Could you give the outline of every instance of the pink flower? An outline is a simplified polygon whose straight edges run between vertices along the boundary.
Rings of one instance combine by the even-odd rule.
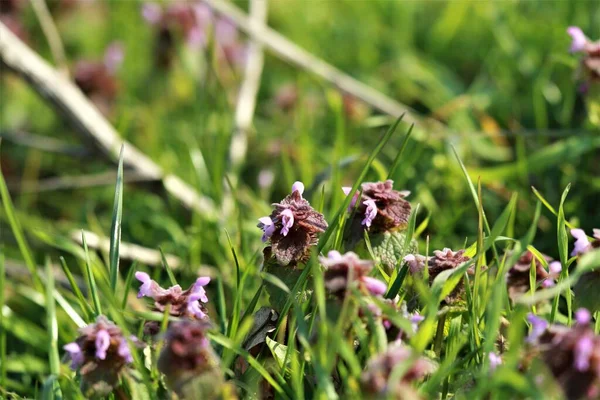
[[[159,23],[161,19],[163,14],[162,9],[159,4],[149,2],[144,4],[143,4],[141,13],[145,21],[152,25],[155,25]]]
[[[588,40],[583,32],[579,27],[572,26],[567,29],[567,33],[572,37],[572,41],[570,49],[571,53],[578,52],[584,50],[586,44]]]
[[[571,229],[571,234],[576,240],[574,244],[574,248],[570,256],[574,256],[582,254],[589,250],[591,244],[585,233],[582,229]]]
[[[194,316],[199,319],[204,319],[206,315],[200,306],[199,301],[207,304],[208,300],[204,287],[210,282],[210,277],[199,277],[196,281],[191,290],[191,293],[188,299],[188,312]]]
[[[72,362],[71,367],[74,370],[83,364],[84,360],[84,356],[80,347],[76,342],[72,342],[67,344],[62,348],[69,354]]]
[[[110,335],[107,330],[102,329],[97,332],[95,343],[96,349],[96,357],[101,360],[105,360],[107,351],[110,346]]]
[[[578,340],[576,344],[574,350],[574,365],[576,369],[583,372],[588,370],[590,365],[590,359],[593,353],[594,343],[591,336],[587,335]]]
[[[367,228],[371,226],[372,222],[375,218],[377,216],[377,212],[378,212],[376,204],[374,200],[367,200],[362,203],[367,206],[365,213],[365,217],[362,221],[361,224],[366,226]]]
[[[590,323],[591,319],[591,315],[589,311],[587,309],[583,308],[579,308],[575,313],[575,318],[578,325],[587,325]]]
[[[296,191],[297,191],[302,195],[305,189],[305,188],[304,184],[300,181],[296,181],[292,186],[292,193]]]
[[[147,273],[139,271],[135,272],[135,278],[141,282],[142,282],[142,286],[141,286],[137,296],[139,298],[146,296],[147,297],[154,297],[155,291],[155,286],[159,286],[150,277]]]
[[[273,222],[269,216],[267,216],[259,218],[259,226],[263,231],[262,242],[266,242],[272,235],[275,231],[275,226]]]
[[[498,366],[502,364],[502,360],[501,356],[495,353],[491,352],[490,352],[488,356],[488,357],[490,364],[490,370],[495,370]]]
[[[376,296],[385,294],[387,291],[387,285],[383,282],[375,278],[365,276],[361,278],[361,282],[363,283],[365,288],[373,295]]]
[[[281,233],[283,236],[287,236],[289,232],[289,229],[293,226],[294,222],[294,216],[293,212],[289,209],[286,209],[281,212],[282,224]]]
[[[544,333],[548,326],[548,322],[545,320],[531,313],[529,313],[527,317],[528,322],[531,324],[531,331],[529,335],[526,340],[528,343],[534,342],[538,338]]]

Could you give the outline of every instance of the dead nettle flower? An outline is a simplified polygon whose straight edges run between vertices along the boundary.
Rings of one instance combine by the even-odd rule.
[[[502,364],[502,359],[500,355],[494,352],[490,352],[488,355],[489,364],[490,366],[490,370],[493,371],[500,365]]]
[[[68,344],[63,347],[71,360],[71,368],[80,372],[85,391],[90,390],[99,395],[109,393],[118,382],[118,376],[125,365],[131,363],[133,359],[128,343],[120,328],[110,321],[103,315],[97,317],[97,321],[79,330],[80,336],[73,342]],[[136,345],[143,346],[133,335],[130,340]]]
[[[176,392],[183,398],[191,398],[184,395],[193,392],[198,396],[202,394],[202,398],[211,398],[222,389],[223,379],[222,373],[219,367],[219,360],[212,348],[207,336],[211,324],[201,321],[180,321],[171,324],[166,334],[166,342],[158,360],[158,369],[164,374],[169,387]],[[187,390],[191,385],[194,390]]]
[[[109,114],[119,89],[116,74],[124,59],[124,52],[123,45],[119,42],[113,42],[106,48],[103,61],[99,61],[81,60],[76,63],[73,70],[74,81],[84,94],[91,99],[94,104],[99,108],[102,113]]]
[[[421,274],[427,264],[429,276],[429,284],[431,285],[437,276],[441,273],[445,271],[457,268],[472,258],[464,255],[465,250],[459,250],[455,252],[448,248],[441,250],[434,250],[434,256],[427,258],[420,255],[408,255],[403,260],[408,264],[410,272],[414,274]],[[462,279],[450,294],[446,297],[445,301],[449,303],[453,302],[460,297],[464,289]],[[467,274],[474,275],[475,271],[474,267],[470,267],[467,270]]]
[[[580,69],[583,78],[586,82],[584,84],[584,89],[591,83],[600,82],[600,41],[593,42],[584,35],[583,31],[578,27],[572,26],[567,29],[567,33],[572,37],[572,41],[570,49],[570,53],[581,53],[583,56]]]
[[[403,386],[412,382],[417,381],[423,378],[434,371],[435,367],[432,361],[418,355],[410,348],[402,344],[397,343],[391,343],[387,350],[381,354],[377,355],[368,361],[366,368],[361,377],[362,386],[365,391],[373,395],[391,394],[392,398],[396,398]],[[402,365],[410,364],[404,374],[398,377],[399,382],[388,382],[395,368],[398,367],[402,368]]]
[[[388,339],[392,341],[398,341],[407,340],[417,333],[419,325],[425,318],[416,311],[412,313],[409,313],[405,302],[399,302],[398,298],[394,299],[383,299],[382,302],[391,308],[391,310],[387,308],[382,309],[376,303],[369,303],[367,307],[368,311],[375,317],[380,318],[382,324],[385,329]],[[395,314],[400,314],[411,323],[411,327],[410,331],[406,331],[395,325],[390,318],[390,313],[392,309]]]
[[[295,182],[292,187],[292,193],[285,198],[279,203],[273,203],[274,209],[270,216],[260,218],[257,226],[263,230],[263,241],[271,242],[265,253],[273,256],[280,266],[295,265],[299,262],[305,262],[310,255],[310,247],[316,245],[318,241],[318,234],[324,232],[328,225],[322,214],[313,209],[308,201],[303,198],[304,186],[301,182]]]
[[[387,286],[384,282],[366,275],[373,269],[374,261],[362,260],[353,252],[349,252],[342,255],[337,251],[334,250],[329,252],[327,257],[319,257],[320,262],[326,269],[324,276],[325,286],[331,295],[343,298],[350,284],[356,282],[360,290],[371,295],[378,296],[385,294],[387,290]]]
[[[576,240],[574,244],[574,248],[571,254],[573,256],[581,255],[600,247],[600,229],[593,229],[593,234],[594,240],[590,241],[585,233],[582,229],[571,229],[571,234]]]
[[[549,265],[548,271],[544,268],[543,264],[531,251],[527,250],[521,256],[514,265],[509,270],[506,277],[509,296],[513,301],[520,296],[526,293],[530,290],[530,270],[533,262],[535,270],[535,280],[537,284],[541,284],[545,289],[554,285],[560,274],[562,267],[560,262],[552,261],[551,257],[541,254]]]
[[[239,40],[237,27],[228,19],[215,17],[210,7],[200,1],[186,3],[180,2],[174,2],[163,8],[158,4],[150,2],[143,4],[141,12],[142,16],[147,23],[157,29],[156,54],[158,63],[163,67],[169,67],[174,49],[174,38],[181,35],[189,49],[203,49],[207,47],[210,29],[214,27],[214,39],[217,46],[217,55],[221,60],[226,61],[231,65],[237,67],[243,66],[246,58],[246,46]]]
[[[191,287],[184,291],[179,285],[175,285],[167,289],[162,288],[157,282],[151,279],[147,273],[137,271],[135,274],[136,279],[143,283],[138,294],[138,298],[147,297],[154,299],[154,305],[155,309],[161,312],[165,311],[168,305],[170,305],[170,315],[177,317],[183,317],[196,320],[208,320],[207,311],[203,303],[207,303],[208,299],[204,288],[210,281],[210,277],[199,277]],[[145,328],[146,334],[153,335],[158,333],[159,325],[157,321],[148,321]]]
[[[576,325],[570,328],[562,326],[544,324],[538,320],[532,325],[537,325],[534,339],[527,339],[540,354],[542,359],[559,383],[568,399],[597,399],[600,395],[600,336],[596,335],[591,324],[591,315],[587,309],[578,309],[575,315]]]
[[[359,192],[353,193],[353,198],[348,211],[353,211],[358,202],[351,226],[354,230],[356,226],[361,226],[367,229],[372,233],[379,233],[387,231],[393,231],[407,227],[411,209],[410,203],[403,199],[410,194],[410,192],[393,190],[393,180],[388,180],[384,182],[370,182],[362,184],[362,194],[359,200]],[[350,195],[351,188],[347,187],[343,187],[342,189],[346,195]]]

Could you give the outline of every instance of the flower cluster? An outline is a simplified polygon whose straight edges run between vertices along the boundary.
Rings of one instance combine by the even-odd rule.
[[[304,262],[310,257],[310,247],[318,244],[318,234],[323,232],[329,227],[322,214],[313,209],[308,201],[303,198],[304,186],[301,182],[296,182],[292,187],[292,193],[278,203],[273,204],[274,210],[270,216],[260,218],[258,226],[263,232],[263,241],[269,242],[270,246],[265,249],[265,263],[269,262],[272,257],[279,266],[295,265],[300,262]]]
[[[64,350],[68,353],[71,363],[71,368],[79,371],[82,377],[83,391],[96,394],[106,394],[111,392],[113,387],[118,383],[118,378],[121,371],[125,366],[133,361],[129,345],[120,328],[102,315],[97,318],[96,322],[80,329],[79,336],[75,341],[64,346]],[[133,336],[130,341],[135,344],[140,344]]]
[[[320,262],[326,269],[324,275],[325,286],[329,293],[340,298],[344,297],[349,287],[352,283],[356,282],[360,290],[371,295],[378,296],[385,294],[387,290],[387,285],[383,282],[377,279],[367,276],[373,267],[373,261],[361,260],[355,253],[351,252],[342,255],[337,251],[330,251],[327,257],[319,257]]]
[[[562,269],[561,262],[553,261],[551,257],[543,255],[544,259],[549,265],[548,272],[544,267],[542,263],[531,251],[527,250],[520,257],[515,264],[509,270],[507,274],[507,285],[509,293],[509,297],[514,300],[530,290],[530,270],[533,263],[535,271],[535,280],[537,284],[541,284],[543,288],[553,287]]]
[[[447,247],[442,250],[434,250],[434,256],[428,258],[421,255],[407,255],[404,259],[408,266],[409,270],[412,274],[419,274],[423,272],[426,265],[428,268],[429,280],[430,286],[437,276],[444,271],[455,269],[471,259],[464,254],[466,250],[453,251]],[[451,303],[457,300],[461,295],[464,289],[462,279],[454,289],[445,299],[446,303]],[[472,275],[476,272],[471,266],[466,272]]]
[[[168,304],[170,307],[169,314],[176,317],[183,317],[195,320],[204,320],[208,319],[205,307],[203,303],[207,303],[208,299],[204,288],[210,281],[210,277],[199,277],[191,287],[184,291],[179,285],[175,285],[167,289],[162,288],[159,284],[150,278],[148,274],[139,271],[135,273],[136,279],[143,283],[138,294],[138,298],[145,297],[149,297],[153,299],[155,309],[161,312],[165,311]],[[158,324],[154,321],[149,321],[146,325],[146,333],[152,335],[158,333]]]
[[[201,398],[214,398],[208,395],[207,391],[216,392],[223,380],[219,367],[219,360],[213,350],[207,337],[207,330],[211,327],[208,323],[200,321],[182,321],[171,324],[166,334],[166,342],[158,360],[158,368],[165,376],[167,384],[183,398],[192,398],[184,395],[190,391],[185,387],[191,383],[199,384],[201,388],[195,387],[195,393],[199,393],[199,389],[205,395]]]
[[[113,42],[107,48],[102,61],[80,60],[74,65],[73,72],[74,81],[84,94],[97,106],[100,111],[106,115],[110,113],[113,104],[118,92],[118,85],[116,77],[116,73],[124,60],[124,52],[123,45],[118,42]]]
[[[359,232],[352,232],[362,237],[362,230],[367,229],[372,233],[390,232],[405,228],[407,226],[411,210],[410,202],[404,200],[411,192],[393,190],[393,180],[387,180],[384,182],[370,182],[361,184],[362,192],[355,192],[349,207],[349,212],[352,212],[351,220],[349,225],[351,229]],[[351,188],[344,186],[343,190],[346,195],[350,195]]]
[[[588,310],[580,309],[575,313],[576,325],[570,328],[557,325],[550,325],[545,321],[538,317],[531,315],[527,318],[532,325],[532,330],[527,340],[539,354],[541,358],[562,388],[567,398],[572,399],[597,399],[600,395],[600,336],[596,335],[591,324],[591,316]]]
[[[431,361],[423,357],[419,357],[408,347],[398,343],[394,343],[384,352],[374,357],[368,361],[367,366],[361,377],[362,386],[364,391],[372,395],[388,394],[393,396],[390,398],[409,398],[404,392],[412,393],[409,383],[423,378],[434,371],[435,367]],[[389,382],[389,378],[392,376],[394,369],[402,366],[408,364],[406,371],[402,375],[398,376],[398,382]]]
[[[394,299],[382,299],[382,301],[387,307],[383,309],[373,303],[369,303],[367,308],[370,313],[374,316],[381,319],[382,324],[390,341],[399,341],[406,340],[413,336],[417,333],[419,325],[425,318],[425,317],[416,312],[409,313],[405,302],[399,302],[398,298]],[[410,322],[411,326],[411,330],[405,330],[393,324],[390,313],[402,315],[402,317]]]
[[[242,66],[246,56],[246,46],[239,40],[237,28],[229,19],[215,17],[210,7],[199,1],[194,2],[173,2],[164,7],[156,3],[149,2],[142,5],[142,16],[146,22],[156,28],[156,61],[159,66],[166,67],[170,65],[175,47],[175,39],[178,35],[183,37],[188,47],[194,49],[199,49],[207,47],[210,30],[214,28],[214,37],[219,57],[234,66]]]
[[[593,42],[589,39],[588,39],[580,28],[573,26],[568,28],[567,33],[571,36],[572,40],[570,51],[573,53],[580,53],[584,56],[581,61],[581,73],[585,82],[583,88],[585,91],[590,83],[595,83],[600,82],[600,41]]]

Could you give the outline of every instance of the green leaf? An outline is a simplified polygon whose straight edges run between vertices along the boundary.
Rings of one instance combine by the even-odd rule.
[[[123,167],[124,145],[123,145],[120,152],[115,191],[113,211],[110,236],[110,250],[109,254],[110,262],[110,282],[113,292],[116,292],[116,290],[119,274],[119,251],[121,236],[121,226],[123,202]]]

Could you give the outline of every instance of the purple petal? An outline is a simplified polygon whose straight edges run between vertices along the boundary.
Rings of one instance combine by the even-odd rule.
[[[71,368],[75,370],[81,365],[83,364],[84,360],[84,356],[79,345],[75,342],[67,343],[63,348],[69,355],[72,361]]]
[[[593,236],[595,239],[600,240],[600,229],[593,229]]]
[[[585,253],[589,249],[590,243],[585,233],[582,229],[572,229],[571,234],[576,240],[574,244],[574,248],[570,256],[574,256]]]
[[[133,362],[133,358],[127,342],[125,338],[122,338],[118,350],[119,357],[120,356],[124,359],[125,359],[126,363],[130,363]]]
[[[207,298],[205,290],[203,287],[207,285],[210,281],[210,277],[199,277],[192,288],[192,292],[190,295],[190,300],[191,302],[193,297],[195,301],[199,300],[205,303],[208,302],[208,298]]]
[[[549,264],[549,271],[552,276],[558,276],[562,270],[562,266],[560,262],[558,261],[554,261]]]
[[[197,300],[193,300],[191,295],[188,303],[187,310],[190,314],[191,314],[195,316],[196,318],[201,320],[206,318],[206,314],[203,311],[200,304]]]
[[[586,44],[588,40],[583,32],[579,27],[572,26],[567,29],[567,33],[571,36],[572,40],[570,51],[571,53],[578,52],[584,50]]]
[[[488,356],[490,364],[490,370],[495,370],[498,366],[502,364],[502,361],[501,356],[495,353],[491,352]]]
[[[591,356],[593,352],[594,344],[593,340],[588,334],[577,341],[575,345],[574,352],[574,365],[576,369],[583,372],[589,370],[590,360]]]
[[[303,182],[297,181],[292,185],[292,192],[293,194],[296,190],[297,191],[302,195],[305,189]]]
[[[107,48],[105,52],[104,59],[104,63],[108,71],[112,74],[116,73],[116,72],[122,64],[124,59],[124,48],[122,42],[112,42]]]
[[[265,188],[269,188],[273,183],[275,178],[273,171],[269,170],[261,170],[258,176],[258,183],[259,187],[265,189]]]
[[[96,358],[103,360],[106,358],[106,353],[110,346],[110,335],[107,330],[102,329],[97,332],[95,343],[96,349]]]
[[[387,291],[387,285],[383,282],[375,278],[369,277],[364,277],[361,279],[365,287],[371,294],[376,296],[385,294]]]
[[[528,322],[531,324],[531,331],[529,335],[526,340],[529,343],[531,343],[538,339],[545,331],[548,325],[547,321],[531,313],[529,313],[527,317]]]
[[[360,192],[356,191],[348,207],[348,212],[350,212],[355,208],[357,200],[358,200],[359,193]],[[347,196],[351,193],[349,192],[353,189],[350,187],[342,187],[342,189],[346,196]]]
[[[542,283],[542,287],[547,288],[553,287],[555,284],[554,280],[552,279],[545,279]]]
[[[294,217],[293,213],[290,209],[286,209],[281,212],[282,223],[281,234],[286,237],[289,232],[289,230],[293,225],[294,221]]]
[[[578,325],[587,325],[590,323],[591,319],[591,315],[589,311],[587,309],[583,308],[579,308],[575,313],[575,318]]]
[[[161,20],[162,16],[162,9],[159,4],[153,3],[145,3],[142,7],[142,16],[146,22],[152,25],[156,25]]]
[[[145,296],[149,297],[153,297],[154,295],[152,286],[153,282],[147,273],[139,271],[134,274],[136,279],[143,283],[138,293],[137,297],[140,298]]]
[[[372,222],[375,218],[377,215],[377,208],[376,204],[374,200],[367,200],[362,203],[367,206],[365,213],[365,217],[361,223],[363,225],[364,225],[368,228],[371,226]]]

